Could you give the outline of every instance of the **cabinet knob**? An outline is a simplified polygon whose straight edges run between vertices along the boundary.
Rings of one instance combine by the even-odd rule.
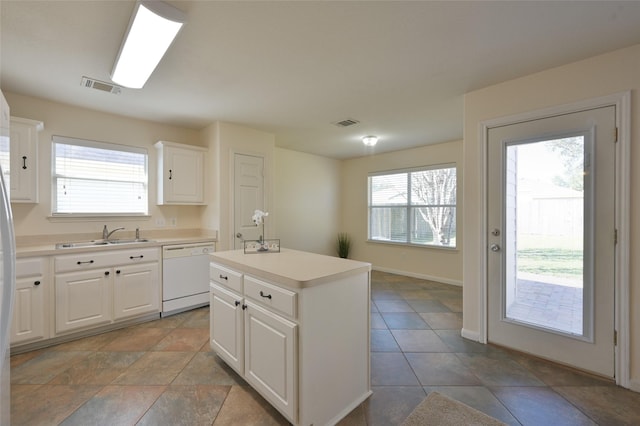
[[[241,302],[236,300],[235,303],[235,305],[236,307],[240,305],[241,303]]]
[[[247,305],[245,304],[243,304],[242,307],[243,310],[246,310],[247,309]]]
[[[38,280],[34,282],[34,285],[37,286],[41,284],[42,283]]]
[[[121,272],[121,270],[116,270],[116,274],[120,274]]]
[[[109,271],[105,271],[104,275],[107,276],[111,273]]]

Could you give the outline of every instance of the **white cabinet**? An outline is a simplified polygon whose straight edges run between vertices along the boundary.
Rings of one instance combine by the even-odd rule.
[[[204,204],[204,165],[206,149],[198,147],[159,140],[155,145],[157,149],[158,161],[158,176],[157,183],[158,187],[157,204]]]
[[[111,287],[110,270],[94,269],[85,271],[80,271],[57,275],[55,283],[56,317],[56,333],[64,332],[91,326],[96,326],[110,323],[112,319],[111,308]]]
[[[238,293],[230,289],[242,287],[242,276],[236,272],[212,263],[211,268],[212,281],[210,295],[210,319],[211,347],[254,388],[289,419],[295,419],[297,412],[297,343],[297,324],[251,300],[246,293]],[[265,300],[279,297],[263,291]],[[245,275],[244,280],[251,279]]]
[[[15,117],[11,117],[10,128],[10,196],[11,202],[28,203],[38,203],[38,134],[43,128],[43,122]]]
[[[151,248],[105,251],[96,251],[87,253],[56,256],[54,260],[56,276],[55,281],[55,333],[66,333],[71,331],[109,324],[115,321],[153,312],[159,312],[159,297],[160,291],[159,268],[160,248]]]
[[[250,301],[246,301],[244,330],[245,340],[244,378],[253,388],[257,390],[289,419],[295,419],[297,412],[297,342],[297,325],[290,321],[265,309]]]
[[[283,249],[282,253],[260,254],[245,254],[240,250],[213,253],[210,268],[210,345],[217,354],[294,425],[321,425],[337,423],[371,395],[369,367],[370,264]]]
[[[212,348],[233,368],[240,374],[244,375],[244,322],[243,297],[212,283],[210,293],[210,322],[211,344]]]
[[[114,290],[114,319],[117,320],[159,310],[159,294],[158,290],[159,274],[158,262],[124,266],[115,268],[114,283],[113,292]]]
[[[11,345],[13,346],[45,339],[49,337],[46,318],[48,314],[48,293],[49,287],[48,258],[37,257],[37,258],[16,259],[16,284],[14,306],[11,328]]]

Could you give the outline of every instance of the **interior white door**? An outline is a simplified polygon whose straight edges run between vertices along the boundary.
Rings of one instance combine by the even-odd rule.
[[[487,219],[488,341],[609,377],[614,377],[614,354],[615,172],[615,108],[611,106],[492,128],[488,130],[487,165]]]
[[[264,211],[264,158],[262,157],[240,154],[235,154],[234,160],[234,247],[237,249],[243,248],[243,240],[258,240],[263,231],[262,226],[256,226],[252,219],[255,210],[260,210]]]

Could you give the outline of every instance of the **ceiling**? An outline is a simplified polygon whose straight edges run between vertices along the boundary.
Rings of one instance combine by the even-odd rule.
[[[124,89],[119,96],[80,86],[83,75],[107,82],[134,6],[134,0],[100,1],[0,1],[0,85],[3,90],[48,99],[82,107],[196,129],[204,128],[216,120],[230,122],[274,133],[278,147],[342,159],[461,139],[463,126],[463,93],[640,42],[640,1],[554,1],[550,2],[420,1],[170,1],[188,15],[188,21],[143,89]],[[376,148],[365,148],[359,139],[369,133],[381,137]],[[332,123],[346,119],[359,120],[357,125],[341,128]]]

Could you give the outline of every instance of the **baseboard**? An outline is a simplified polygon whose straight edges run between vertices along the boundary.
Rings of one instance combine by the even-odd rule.
[[[480,337],[479,333],[475,331],[471,331],[463,328],[461,331],[461,335],[462,337],[476,342],[480,342]]]
[[[414,278],[422,279],[462,287],[462,281],[446,278],[429,275],[416,273],[388,268],[374,266],[371,268],[375,271],[377,271],[408,276]]]
[[[636,392],[640,392],[640,380],[635,380],[633,379],[629,381],[629,389]]]

